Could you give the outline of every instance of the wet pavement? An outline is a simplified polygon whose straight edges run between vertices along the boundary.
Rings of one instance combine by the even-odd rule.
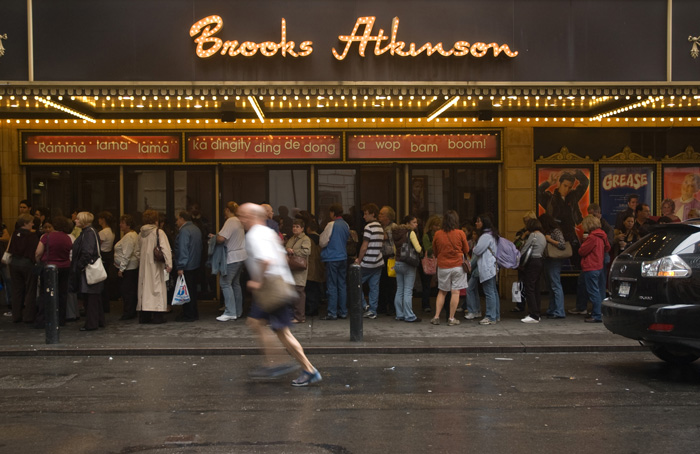
[[[294,375],[271,381],[248,380],[247,371],[259,364],[260,356],[132,356],[0,357],[0,423],[3,429],[0,453],[345,453],[447,453],[468,452],[491,453],[648,453],[695,453],[700,435],[700,366],[670,367],[648,353],[554,353],[506,354],[453,352],[446,354],[318,354],[309,356],[324,376],[323,382],[303,389],[289,386]]]
[[[643,351],[637,342],[612,334],[601,324],[584,324],[582,315],[569,315],[563,320],[543,320],[537,325],[520,323],[523,313],[511,313],[509,303],[502,301],[502,321],[496,325],[480,326],[477,320],[470,321],[463,319],[463,313],[458,313],[462,324],[448,327],[443,314],[441,325],[436,326],[429,323],[431,314],[417,313],[424,320],[420,323],[409,323],[397,321],[383,314],[375,320],[363,319],[363,338],[361,342],[350,342],[350,320],[323,321],[316,317],[308,317],[306,323],[294,325],[292,330],[309,354],[332,353],[429,353],[452,352],[582,352]],[[47,345],[44,331],[20,324],[14,324],[5,316],[0,321],[0,356],[25,355],[122,355],[198,355],[257,354],[259,350],[255,339],[243,320],[220,322],[214,318],[220,314],[217,301],[200,302],[200,320],[193,323],[178,323],[173,321],[179,308],[167,316],[168,322],[161,325],[140,325],[136,320],[120,321],[121,308],[118,302],[113,303],[112,312],[106,316],[106,328],[90,332],[80,332],[81,321],[71,323],[61,328],[59,344]],[[574,306],[573,296],[567,294],[567,309]]]

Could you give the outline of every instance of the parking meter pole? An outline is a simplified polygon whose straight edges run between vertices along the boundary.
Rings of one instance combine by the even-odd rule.
[[[42,270],[41,279],[40,299],[42,297],[45,305],[45,322],[46,344],[54,344],[59,343],[59,323],[58,300],[58,274],[56,265],[48,265]]]
[[[361,292],[362,292],[361,273],[361,266],[354,264],[349,267],[347,283],[348,293],[348,305],[350,324],[350,340],[360,342],[363,338],[363,316]]]

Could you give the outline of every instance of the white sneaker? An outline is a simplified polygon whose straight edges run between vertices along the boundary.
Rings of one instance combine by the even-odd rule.
[[[216,320],[223,322],[234,320],[238,319],[237,318],[236,316],[232,316],[222,315],[218,317],[216,317]]]
[[[468,313],[465,315],[465,319],[470,320],[474,320],[472,319],[478,318],[482,316],[481,312],[477,312],[479,313]]]
[[[529,324],[535,323],[539,323],[539,321],[540,320],[532,318],[529,315],[522,319],[521,318],[521,322],[526,323],[531,323]]]
[[[495,325],[497,322],[488,318],[489,317],[485,317],[478,323],[481,325]]]

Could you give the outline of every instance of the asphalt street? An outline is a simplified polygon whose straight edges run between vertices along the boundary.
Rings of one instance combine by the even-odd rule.
[[[316,354],[309,357],[323,375],[323,382],[303,389],[289,386],[294,374],[276,380],[253,381],[246,374],[261,361],[260,355],[198,356],[128,356],[0,357],[1,453],[425,453],[477,452],[482,453],[652,453],[696,453],[700,432],[700,363],[681,368],[669,366],[646,352],[504,354],[500,353],[398,354],[358,354]]]

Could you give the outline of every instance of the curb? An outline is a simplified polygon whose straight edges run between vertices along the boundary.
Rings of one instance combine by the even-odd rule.
[[[606,353],[645,352],[649,349],[643,346],[619,345],[575,346],[566,345],[542,346],[512,345],[514,346],[441,346],[405,347],[304,347],[305,353],[313,355],[368,354],[430,354],[463,353],[469,354],[482,353],[488,354],[503,353],[513,354],[534,353]],[[22,349],[7,349],[0,351],[0,357],[49,357],[72,356],[219,356],[262,355],[261,349],[257,347],[185,348],[72,348],[58,347],[60,348]]]

